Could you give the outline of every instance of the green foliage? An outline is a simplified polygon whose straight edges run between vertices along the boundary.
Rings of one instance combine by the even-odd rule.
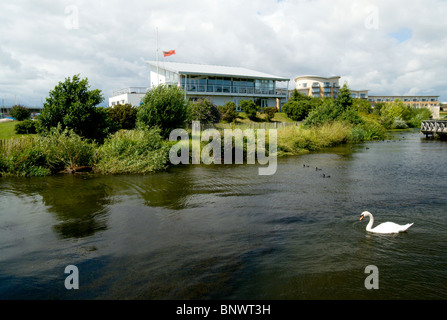
[[[364,99],[353,99],[353,105],[354,109],[361,113],[369,114],[373,112],[373,110],[372,106],[370,102]]]
[[[9,115],[13,118],[18,121],[23,121],[31,118],[31,114],[30,110],[21,105],[16,105],[14,106],[13,106],[9,113]]]
[[[319,125],[333,121],[341,115],[340,110],[336,106],[332,99],[327,99],[323,101],[321,106],[312,110],[307,117],[303,123],[307,126],[314,126]]]
[[[218,107],[219,111],[221,114],[222,120],[228,123],[230,123],[237,119],[238,113],[236,109],[237,107],[235,103],[233,102],[226,102],[224,106],[220,106]]]
[[[282,111],[286,113],[288,117],[295,121],[301,121],[305,119],[309,114],[311,110],[315,107],[315,103],[313,103],[313,100],[308,99],[310,100],[301,100],[299,101],[291,100],[284,104],[282,108]]]
[[[71,129],[67,129],[62,130],[60,125],[56,128],[52,128],[48,134],[39,138],[37,145],[44,150],[48,167],[53,173],[68,168],[74,168],[82,166],[92,166],[95,153],[96,145],[87,141],[77,134]]]
[[[257,120],[257,112],[258,106],[251,100],[241,100],[240,102],[240,106],[243,112],[245,112],[247,116],[250,120],[255,121]]]
[[[128,104],[119,104],[112,107],[108,109],[108,113],[111,120],[116,130],[123,129],[130,130],[135,128],[136,122],[137,108],[134,108],[132,105],[127,103]]]
[[[60,125],[58,128],[52,128],[48,134],[44,136],[26,136],[6,140],[6,142],[2,144],[0,152],[0,169],[5,175],[26,176],[42,176],[49,175],[70,167],[89,166],[93,164],[95,145],[86,141],[71,130],[66,129],[61,131]]]
[[[196,101],[190,103],[188,107],[188,122],[195,121],[199,121],[202,123],[218,123],[221,119],[221,115],[216,105],[213,104],[210,99],[206,98],[207,99],[200,99]]]
[[[304,95],[300,93],[295,89],[292,94],[291,99],[287,103],[282,106],[282,111],[286,113],[288,117],[295,121],[301,121],[305,119],[309,115],[310,111],[316,108],[320,107],[323,102],[320,98],[310,97]]]
[[[49,132],[51,128],[61,125],[62,130],[66,128],[71,129],[77,134],[83,137],[99,141],[103,140],[109,132],[110,123],[107,111],[103,108],[95,107],[105,99],[99,89],[89,90],[88,78],[80,79],[79,75],[75,75],[72,79],[66,78],[64,82],[60,82],[50,93],[44,104],[44,109],[39,117],[40,123],[38,130],[41,132]]]
[[[16,134],[36,134],[36,122],[32,120],[25,120],[21,122],[20,122],[15,125],[15,130]]]
[[[161,131],[162,136],[167,137],[173,129],[182,128],[184,127],[187,116],[187,110],[188,104],[183,90],[176,86],[160,85],[145,94],[142,100],[142,105],[139,107],[137,115],[137,127],[149,129],[149,128],[158,127]]]
[[[374,110],[374,114],[377,114],[380,118],[380,122],[385,128],[390,129],[403,129],[409,127],[420,127],[422,120],[426,120],[431,118],[431,111],[427,108],[414,108],[404,104],[401,100],[395,100],[394,102],[388,103],[376,103]]]
[[[433,116],[432,115],[431,111],[427,108],[412,108],[410,115],[410,119],[407,122],[408,126],[414,128],[419,128],[421,127],[421,123],[423,120],[427,120],[431,118]]]
[[[98,150],[96,170],[105,174],[122,174],[129,173],[131,174],[138,173],[142,174],[149,173],[166,168],[169,158],[169,152],[170,148],[168,143],[164,141],[160,133],[160,128],[146,130],[121,130],[110,136]]]
[[[274,117],[277,111],[275,107],[264,107],[263,110],[263,112],[266,116],[266,120],[270,122]]]
[[[349,109],[353,106],[353,99],[351,95],[351,93],[346,83],[345,83],[341,89],[340,90],[337,96],[334,100],[334,104],[337,111],[336,111],[338,115],[340,115]]]

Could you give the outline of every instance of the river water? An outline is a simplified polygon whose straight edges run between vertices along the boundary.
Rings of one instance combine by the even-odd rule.
[[[272,176],[259,176],[256,165],[181,166],[149,176],[94,176],[74,175],[39,178],[0,178],[0,299],[283,299],[447,299],[447,169],[446,164],[447,142],[427,140],[416,131],[395,132],[389,140],[362,144],[347,145],[311,154],[279,158],[277,172]],[[358,219],[365,209],[374,215],[376,224],[390,220],[400,224],[415,223],[408,232],[395,235],[378,235],[366,233],[366,222]],[[63,273],[69,264],[78,267],[79,290],[67,290],[64,284],[70,273]],[[367,289],[365,268],[372,265],[378,267],[373,282],[379,289]]]

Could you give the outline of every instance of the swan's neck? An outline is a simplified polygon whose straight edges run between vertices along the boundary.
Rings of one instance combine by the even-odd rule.
[[[370,215],[366,215],[370,218],[368,225],[367,223],[366,229],[367,231],[371,231],[372,229],[372,225],[373,227],[374,220],[373,216],[369,214]]]

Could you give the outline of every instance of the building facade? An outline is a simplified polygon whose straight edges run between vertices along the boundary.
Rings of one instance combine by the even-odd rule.
[[[420,95],[416,96],[389,96],[385,95],[381,96],[373,95],[375,96],[369,96],[368,99],[371,103],[373,105],[379,102],[390,103],[396,100],[400,100],[406,105],[417,108],[421,108],[438,107],[440,106],[439,101],[439,96],[424,96]]]
[[[114,91],[109,99],[109,108],[119,104],[130,104],[134,107],[138,107],[141,103],[141,100],[149,89],[145,87],[130,87]]]
[[[244,68],[168,62],[162,62],[148,61],[150,68],[150,78],[151,88],[160,84],[175,85],[180,86],[185,92],[185,96],[190,100],[195,100],[204,98],[208,98],[216,105],[223,105],[227,102],[234,102],[240,111],[239,103],[243,100],[252,100],[261,107],[273,107],[280,109],[282,104],[287,100],[287,91],[289,79],[256,71]],[[286,90],[281,90],[277,83],[281,83]]]
[[[295,87],[297,91],[305,95],[313,97],[323,98],[327,97],[332,98],[336,98],[339,92],[340,87],[339,82],[340,76],[327,77],[313,76],[300,76],[295,78]]]

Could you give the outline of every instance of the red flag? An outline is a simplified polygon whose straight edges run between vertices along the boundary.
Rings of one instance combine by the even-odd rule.
[[[163,51],[164,58],[165,57],[170,56],[176,54],[175,50],[171,50],[169,51]]]

